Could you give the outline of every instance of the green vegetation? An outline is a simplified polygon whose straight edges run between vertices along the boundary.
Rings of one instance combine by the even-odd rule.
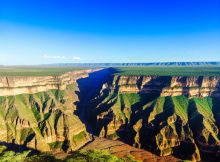
[[[100,162],[138,162],[132,158],[134,157],[129,156],[125,158],[119,158],[113,155],[112,155],[106,151],[95,150],[91,151],[85,151],[83,150],[77,151],[63,159],[58,159],[51,154],[49,153],[41,153],[35,154],[33,155],[32,151],[28,150],[28,151],[19,152],[9,151],[6,146],[0,146],[0,161],[3,162],[24,162],[22,161],[29,162],[93,162],[91,161]]]
[[[125,162],[125,159],[122,159],[117,157],[110,154],[106,151],[103,151],[96,150],[92,151],[78,151],[66,158],[66,162],[88,162],[92,161],[97,162]]]
[[[63,145],[63,142],[57,141],[56,142],[50,143],[49,144],[50,148],[53,149],[61,149]]]
[[[0,146],[0,161],[3,162],[11,162],[9,161],[18,162],[24,161],[26,157],[27,157],[30,152],[31,151],[25,151],[21,153],[16,153],[13,151],[7,151],[7,147],[5,146]]]
[[[87,135],[85,131],[83,131],[79,133],[78,134],[73,136],[73,141],[75,142],[82,141]]]
[[[166,67],[168,66],[162,67],[158,67],[154,66],[156,67],[125,67],[115,68],[116,70],[116,75],[126,75],[130,76],[135,75],[146,75],[165,76],[220,76],[220,66],[214,66],[216,67],[210,66],[203,66],[197,67],[193,66],[189,67]]]
[[[141,95],[140,94],[136,94],[132,93],[133,94],[120,94],[120,98],[124,104],[128,107],[130,107],[136,103],[137,103],[141,101]]]
[[[109,117],[113,116],[114,118],[109,123],[108,118],[99,119],[97,123],[102,126],[100,134],[110,139],[121,139],[129,142],[134,140],[135,146],[152,149],[153,148],[158,155],[163,156],[170,155],[174,151],[176,151],[176,147],[181,147],[183,148],[180,154],[185,159],[191,159],[195,158],[200,159],[200,154],[204,151],[199,152],[200,147],[208,145],[210,147],[206,147],[215,153],[215,148],[219,148],[219,127],[220,115],[219,107],[220,99],[213,97],[189,97],[184,95],[176,96],[153,96],[153,94],[133,93],[120,93],[114,91],[114,92],[108,95],[112,97],[100,102],[98,108],[102,109],[100,115],[101,117],[105,116]],[[183,141],[187,143],[186,145],[179,143],[179,141]],[[103,106],[108,107],[104,112]],[[183,152],[189,148],[190,152]],[[132,131],[136,133],[132,137]],[[104,133],[103,128],[107,128]]]
[[[119,117],[119,115],[124,122],[126,119],[130,119],[130,118],[132,111],[131,109],[132,105],[137,104],[135,103],[141,102],[141,100],[143,96],[144,95],[136,94],[132,93],[134,94],[120,94],[117,96],[115,96],[117,100],[117,101],[112,107],[113,110],[116,115],[117,113],[117,117]]]
[[[74,104],[76,95],[70,92],[63,90],[48,90],[50,91],[35,93],[37,94],[24,94],[13,96],[0,96],[0,124],[0,128],[3,135],[0,137],[1,141],[10,143],[14,142],[21,145],[28,145],[29,143],[33,144],[37,141],[36,149],[43,151],[48,151],[52,149],[65,150],[70,147],[69,143],[74,145],[74,147],[78,147],[78,145],[82,145],[88,141],[89,139],[87,132],[84,132],[84,127],[79,119],[73,113],[75,106]],[[49,143],[44,142],[44,138],[48,136],[57,136],[64,139],[68,137],[70,138],[65,141],[69,141],[68,146],[66,143],[63,145],[62,141],[54,139]],[[78,135],[77,136],[75,131],[83,132],[83,133]],[[78,130],[74,129],[76,124]],[[73,140],[73,136],[75,136],[74,142]]]
[[[179,116],[180,116],[184,123],[185,124],[188,120],[188,99],[184,96],[175,96],[177,97],[172,97],[172,100],[174,105],[175,113]]]
[[[220,76],[220,66],[194,66],[180,67],[170,66],[172,67],[164,66],[150,66],[146,67],[120,67],[114,68],[116,71],[115,75],[147,75],[166,76]],[[80,67],[72,66],[60,67],[34,66],[8,66],[4,67],[0,67],[0,76],[55,76],[60,75],[66,72],[70,71],[83,70],[91,68],[92,67]]]
[[[76,67],[72,66],[68,67],[56,67],[38,66],[4,66],[6,67],[2,66],[4,67],[0,67],[0,76],[55,76],[60,75],[66,72],[80,70],[84,70],[89,68],[87,67]]]

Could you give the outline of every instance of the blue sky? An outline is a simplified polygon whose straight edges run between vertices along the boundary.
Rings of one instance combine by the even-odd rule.
[[[29,64],[39,64],[73,62],[141,62],[176,61],[220,61],[220,0],[126,0],[50,0],[24,0],[20,1],[16,0],[0,0],[0,64],[8,65]]]

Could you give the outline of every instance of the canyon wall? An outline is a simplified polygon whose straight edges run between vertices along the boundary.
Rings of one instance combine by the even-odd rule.
[[[174,155],[178,156],[183,159],[187,159],[195,161],[199,161],[207,157],[219,158],[220,142],[220,135],[219,131],[220,125],[220,77],[192,76],[183,77],[177,76],[121,76],[113,75],[112,78],[104,83],[98,95],[95,95],[87,104],[87,114],[86,118],[96,132],[97,136],[113,139],[119,139],[130,145],[149,150],[161,156]]]
[[[194,76],[124,76],[114,75],[114,69],[106,69],[86,70],[66,73],[60,76],[30,77],[0,77],[0,141],[5,143],[23,146],[42,151],[61,150],[69,152],[78,149],[92,140],[91,134],[101,137],[122,141],[132,146],[150,151],[160,156],[174,155],[181,159],[186,159],[196,161],[203,159],[210,158],[218,159],[220,155],[220,81],[220,77]]]
[[[119,92],[124,93],[160,93],[161,96],[173,96],[186,95],[192,97],[205,97],[209,96],[220,97],[220,77],[214,76],[210,77],[206,76],[197,76],[199,77],[191,76],[139,76],[115,76],[114,81],[116,86],[120,87],[119,88]],[[115,88],[117,87],[113,87],[113,89]]]
[[[88,77],[92,73],[100,71],[102,69],[95,69],[93,70],[85,70],[69,72],[59,76],[28,77],[0,77],[0,143],[4,143],[13,147],[17,145],[20,149],[24,149],[25,147],[41,151],[70,151],[77,150],[88,142],[92,140],[91,135],[87,133],[85,125],[84,125],[76,114],[77,104],[79,102],[79,98],[78,94],[80,93],[79,85],[77,84],[77,80]]]
[[[58,76],[1,76],[0,79],[0,96],[9,96],[23,94],[31,94],[40,92],[44,92],[50,90],[57,89],[61,90],[65,90],[67,85],[74,83],[77,79],[88,77],[89,73],[90,73],[101,70],[102,69],[91,69],[87,70],[83,70],[68,72]]]

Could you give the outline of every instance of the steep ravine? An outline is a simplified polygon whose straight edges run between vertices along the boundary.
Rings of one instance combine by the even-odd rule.
[[[77,81],[81,78],[87,78],[90,73],[102,70],[100,69],[96,69],[92,70],[85,70],[70,72],[64,74],[60,76],[26,77],[0,77],[0,142],[8,145],[14,147],[15,145],[20,147],[21,150],[27,148],[42,151],[64,151],[68,152],[76,150],[83,146],[92,139],[91,135],[86,130],[86,128],[77,115],[73,114],[77,109],[77,102],[79,102],[78,94],[80,91]]]
[[[0,77],[0,144],[6,145],[12,149],[16,147],[18,150],[31,149],[40,151],[67,152],[71,152],[77,150],[93,140],[92,132],[89,128],[89,124],[85,122],[84,117],[87,100],[89,101],[93,95],[98,95],[103,83],[110,74],[110,69],[93,69],[91,70],[84,70],[69,72],[59,76],[25,77]]]
[[[220,77],[195,77],[191,76],[187,77],[163,76],[124,76],[114,75],[114,69],[109,68],[65,73],[61,76],[35,77],[0,77],[0,142],[12,145],[17,145],[22,149],[25,147],[42,151],[61,151],[70,152],[85,146],[86,149],[93,148],[99,148],[99,141],[102,141],[101,149],[107,150],[114,146],[112,152],[120,153],[122,148],[117,145],[125,146],[133,154],[142,159],[146,159],[145,154],[157,161],[160,156],[164,156],[173,155],[181,159],[186,159],[195,161],[206,160],[219,160],[220,152],[220,136],[219,132],[220,126]],[[106,140],[101,137],[117,140],[117,142]],[[147,150],[158,155],[152,155],[148,152],[142,152]],[[133,149],[127,145],[142,149]],[[93,144],[92,139],[97,139]],[[125,155],[127,150],[123,150]],[[118,141],[126,143],[126,145]]]
[[[98,136],[113,139],[118,139],[128,144],[139,148],[143,148],[151,151],[161,156],[174,155],[184,159],[199,161],[202,159],[208,159],[212,158],[217,159],[220,155],[219,153],[220,149],[219,137],[220,115],[220,77],[177,77],[163,76],[159,77],[155,76],[112,76],[104,84],[98,95],[94,95],[92,99],[87,104],[86,119]]]

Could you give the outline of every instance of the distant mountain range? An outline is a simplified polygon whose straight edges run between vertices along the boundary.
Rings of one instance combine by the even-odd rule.
[[[212,61],[213,62],[161,62],[143,63],[65,63],[49,64],[45,66],[79,66],[94,67],[121,67],[132,66],[136,67],[145,66],[220,66],[220,62],[216,62]]]

